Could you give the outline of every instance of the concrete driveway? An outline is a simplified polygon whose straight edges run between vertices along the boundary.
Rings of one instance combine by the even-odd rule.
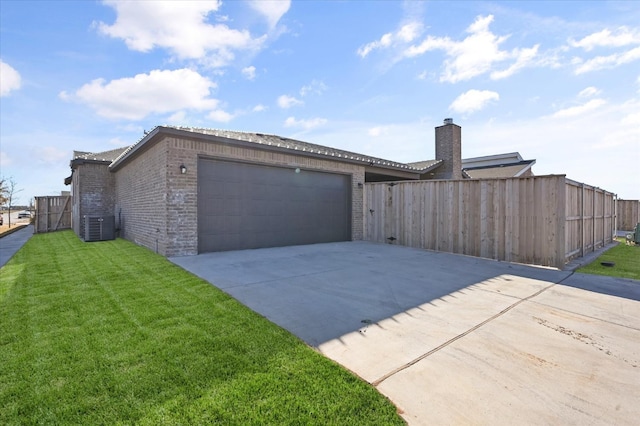
[[[640,411],[640,281],[600,277],[409,248],[363,242],[339,243],[215,253],[169,259],[208,281],[368,381],[397,405],[400,413],[411,424],[636,424]]]

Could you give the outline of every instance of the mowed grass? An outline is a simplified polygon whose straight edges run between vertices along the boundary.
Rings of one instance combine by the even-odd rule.
[[[207,283],[175,266],[162,257],[124,240],[83,244],[70,230],[56,233],[35,235],[0,272],[0,425],[54,424],[98,424],[187,425],[203,424],[246,425],[283,424],[379,425],[404,424],[393,405],[372,387],[317,353],[286,331],[271,323]]]
[[[578,269],[577,272],[626,278],[640,280],[640,247],[633,245],[627,245],[624,239],[620,239],[618,245],[608,250],[591,263]],[[602,266],[601,262],[615,262],[615,266],[611,267]]]

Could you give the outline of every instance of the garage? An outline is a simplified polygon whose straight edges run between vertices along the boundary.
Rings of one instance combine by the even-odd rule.
[[[301,169],[297,167],[277,167],[251,163],[202,158],[198,158],[198,253],[344,241],[351,241],[351,176],[340,174]]]

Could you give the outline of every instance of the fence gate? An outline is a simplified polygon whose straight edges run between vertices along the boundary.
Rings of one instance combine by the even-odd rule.
[[[71,196],[65,195],[61,196],[45,196],[35,197],[36,203],[36,211],[34,224],[35,228],[35,233],[42,233],[67,229],[71,229]]]

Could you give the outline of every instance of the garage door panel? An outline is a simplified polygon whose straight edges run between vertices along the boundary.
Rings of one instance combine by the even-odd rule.
[[[294,169],[208,159],[200,159],[198,167],[198,244],[200,252],[231,250],[351,240],[351,176],[310,171],[295,173]]]

